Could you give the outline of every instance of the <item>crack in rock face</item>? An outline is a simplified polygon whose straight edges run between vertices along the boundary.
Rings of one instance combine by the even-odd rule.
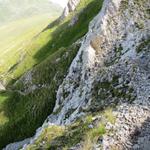
[[[150,112],[150,31],[149,27],[150,23],[149,16],[149,11],[150,3],[146,0],[105,0],[102,9],[89,25],[89,30],[83,40],[80,50],[70,66],[68,74],[59,88],[57,92],[57,99],[53,114],[50,115],[45,122],[42,127],[37,130],[35,137],[30,141],[31,145],[38,137],[46,126],[54,124],[57,125],[68,125],[75,121],[79,117],[86,115],[86,113],[98,111],[112,105],[116,104],[116,122],[113,128],[114,132],[110,135],[105,135],[103,138],[102,145],[98,149],[102,146],[102,149],[107,150],[115,149],[116,150],[133,149],[138,150],[147,150],[149,144],[150,118],[149,120]],[[69,10],[74,9],[74,5],[72,9],[68,4]]]

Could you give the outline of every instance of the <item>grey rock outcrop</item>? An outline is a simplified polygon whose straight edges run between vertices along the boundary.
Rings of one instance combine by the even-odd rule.
[[[1,82],[0,83],[0,91],[4,91],[5,89],[5,88]]]
[[[76,8],[80,1],[81,0],[69,0],[69,1],[66,7],[65,7],[63,12],[60,18],[60,20],[62,20],[68,16],[69,14],[69,13],[73,12]]]
[[[18,144],[11,144],[7,145],[5,149],[2,150],[17,150],[23,147],[23,145],[28,144],[30,142],[30,138],[28,139],[26,139],[22,141],[18,142],[16,143]]]
[[[76,57],[72,63],[67,76],[63,83],[59,88],[57,94],[57,99],[55,108],[54,112],[61,107],[61,112],[59,112],[57,116],[49,116],[50,123],[51,121],[58,124],[68,124],[75,120],[75,119],[83,114],[83,110],[88,109],[91,104],[93,108],[97,101],[93,98],[93,94],[98,94],[98,93],[94,93],[94,90],[97,85],[102,85],[106,83],[110,86],[105,88],[100,86],[99,93],[100,94],[104,93],[104,90],[109,92],[106,97],[104,104],[102,103],[104,98],[99,99],[98,106],[106,106],[117,101],[118,102],[125,102],[129,100],[128,95],[132,100],[135,99],[137,103],[142,101],[143,104],[148,105],[149,101],[149,77],[148,79],[149,71],[149,48],[148,44],[142,47],[143,43],[148,43],[149,37],[150,36],[148,14],[145,12],[149,4],[142,1],[140,5],[133,0],[129,2],[124,3],[124,0],[119,0],[115,1],[105,0],[103,7],[101,11],[94,19],[91,23],[88,32]],[[114,90],[119,93],[125,93],[121,96],[116,95],[111,95],[111,90],[109,93],[111,86],[113,91]],[[142,27],[137,26],[141,23],[142,21]],[[141,47],[141,52],[138,52],[139,47]],[[64,93],[67,93],[64,98]],[[69,113],[68,117],[65,116]],[[69,111],[70,109],[75,111]]]

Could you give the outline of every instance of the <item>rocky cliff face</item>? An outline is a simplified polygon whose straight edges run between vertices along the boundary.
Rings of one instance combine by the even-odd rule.
[[[55,124],[56,125],[69,125],[77,119],[89,113],[97,112],[110,107],[116,106],[114,113],[116,117],[116,121],[114,125],[107,122],[106,127],[112,133],[104,135],[102,140],[96,144],[96,148],[100,149],[101,146],[104,150],[114,149],[118,150],[127,149],[143,149],[148,150],[150,143],[150,118],[149,120],[150,112],[150,31],[149,26],[150,22],[149,17],[149,10],[150,2],[146,0],[105,0],[102,9],[89,25],[89,31],[86,35],[82,43],[82,45],[76,57],[70,66],[68,75],[58,89],[56,103],[53,114],[49,116],[41,128],[37,132],[36,136],[30,141],[31,145],[40,135],[43,129],[47,126]],[[23,148],[26,149],[26,144]]]
[[[83,112],[92,109],[99,109],[102,107],[109,105],[113,103],[134,101],[137,103],[148,103],[149,91],[149,75],[149,33],[148,6],[149,4],[143,1],[136,2],[135,0],[129,2],[120,0],[114,1],[105,0],[102,11],[97,15],[91,23],[87,34],[78,54],[72,63],[68,75],[61,86],[59,88],[57,94],[57,98],[56,105],[54,111],[55,112],[61,107],[61,111],[57,115],[49,117],[49,120],[55,123],[60,124],[68,124],[70,123],[79,116],[83,115]],[[116,90],[113,95],[112,90]],[[101,95],[104,93],[103,98]]]
[[[65,7],[63,12],[60,18],[60,20],[62,20],[68,16],[69,14],[69,13],[73,12],[76,8],[80,1],[81,0],[69,0],[69,1],[66,7]]]
[[[5,88],[1,82],[0,83],[0,91],[6,90],[5,89]]]

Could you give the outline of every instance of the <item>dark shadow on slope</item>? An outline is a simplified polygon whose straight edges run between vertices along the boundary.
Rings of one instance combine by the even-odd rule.
[[[56,19],[49,24],[40,32],[35,36],[34,35],[34,40],[36,38],[42,33],[46,31],[55,27],[59,25],[62,21],[60,21],[60,17]]]
[[[61,22],[60,17],[58,18],[51,23],[41,31],[41,33],[56,26],[60,24]]]

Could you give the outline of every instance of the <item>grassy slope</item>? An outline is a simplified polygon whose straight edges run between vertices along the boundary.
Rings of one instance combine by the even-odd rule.
[[[56,16],[55,17],[51,17],[51,15],[47,14],[43,14],[45,15],[33,16],[29,18],[18,20],[10,23],[4,26],[0,27],[0,48],[1,46],[0,53],[0,75],[1,79],[7,79],[8,82],[10,78],[15,78],[15,76],[13,74],[12,66],[13,66],[18,63],[23,61],[24,57],[26,57],[27,53],[27,46],[33,38],[35,36],[48,24],[50,20],[53,20]],[[19,76],[22,72],[21,71],[20,74],[18,73]]]
[[[47,0],[21,0],[23,1],[17,0],[4,0],[0,2],[0,56],[0,80],[7,82],[5,83],[6,85],[9,81],[18,77],[25,72],[35,64],[37,62],[33,59],[35,58],[29,58],[34,56],[28,53],[29,49],[33,53],[36,48],[30,48],[32,41],[34,41],[34,37],[40,33],[49,23],[50,22],[57,18],[60,14],[62,9],[57,6],[56,5],[51,3]],[[23,68],[15,73],[13,72],[16,71],[17,66],[24,61],[25,59],[26,61],[25,66],[21,66],[19,67]],[[41,43],[42,46],[45,43]]]
[[[68,27],[69,19],[75,14],[71,14],[63,23],[46,30],[37,37],[30,41],[30,42],[27,46],[27,57],[20,63],[15,68],[13,72],[14,78],[18,77],[25,71],[21,69],[23,68],[30,69],[34,64],[41,63],[32,69],[32,82],[35,85],[46,85],[46,87],[41,87],[31,92],[24,96],[15,90],[19,90],[24,91],[25,84],[21,79],[12,89],[11,85],[9,88],[13,91],[9,91],[0,94],[3,98],[0,98],[1,103],[0,110],[2,113],[0,117],[1,121],[4,118],[3,124],[0,124],[0,148],[11,142],[17,141],[33,135],[37,127],[39,127],[46,118],[52,111],[55,103],[56,95],[56,91],[58,87],[62,81],[64,76],[66,73],[69,66],[76,54],[79,48],[79,45],[73,45],[73,41],[74,42],[85,34],[88,30],[88,24],[99,11],[101,7],[102,1],[96,0],[82,0],[78,8],[76,13],[80,11],[83,7],[85,9],[79,15],[79,19],[77,23],[72,27]],[[69,55],[66,55],[66,52],[69,52]],[[56,61],[60,57],[60,61]]]
[[[89,114],[85,117],[79,119],[74,123],[65,127],[65,128],[62,126],[51,126],[45,127],[40,135],[35,141],[35,142],[27,146],[27,150],[47,149],[48,150],[56,150],[60,149],[63,150],[67,150],[72,147],[79,143],[82,144],[82,150],[92,150],[94,145],[96,144],[98,140],[102,139],[102,137],[105,133],[106,134],[110,133],[110,131],[107,131],[105,127],[108,122],[109,122],[112,124],[114,124],[116,120],[116,118],[113,113],[113,108],[108,108],[104,110],[106,111],[102,111],[95,113]],[[98,122],[98,119],[93,119],[98,117],[102,117],[101,118]],[[93,128],[89,128],[89,125],[93,125]],[[96,122],[94,121],[97,120]]]

